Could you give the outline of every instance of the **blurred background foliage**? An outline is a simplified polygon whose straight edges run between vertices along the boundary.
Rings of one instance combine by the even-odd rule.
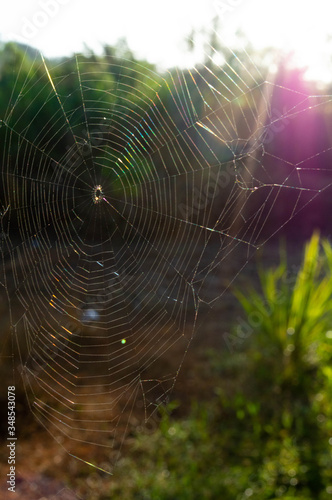
[[[242,214],[249,219],[262,210],[261,221],[269,214],[269,222],[258,229],[262,236],[269,236],[282,226],[288,237],[308,239],[314,226],[323,233],[330,234],[331,190],[325,189],[318,199],[312,200],[314,192],[327,187],[331,168],[330,129],[328,125],[332,111],[316,94],[328,92],[328,85],[321,92],[316,83],[303,80],[303,70],[293,68],[287,59],[276,55],[272,50],[254,51],[249,44],[235,52],[221,43],[213,34],[206,35],[205,58],[194,68],[172,68],[163,72],[147,61],[137,60],[123,38],[115,47],[105,46],[103,53],[98,55],[89,50],[74,57],[47,61],[51,82],[39,53],[30,47],[12,43],[3,44],[0,51],[0,116],[6,126],[0,127],[0,141],[9,144],[5,150],[12,171],[29,157],[29,173],[38,172],[42,165],[44,181],[57,182],[59,194],[66,172],[79,166],[83,155],[100,168],[106,177],[115,172],[111,180],[115,194],[122,199],[145,179],[170,177],[179,171],[190,172],[190,179],[185,175],[178,178],[176,186],[177,203],[173,214],[182,219],[185,215],[178,207],[199,204],[195,197],[202,184],[209,183],[210,175],[221,176],[232,167],[233,176],[209,203],[209,221],[206,211],[198,209],[194,214],[195,223],[207,225],[215,221],[224,211],[224,227],[230,227],[245,239],[247,224],[240,230]],[[291,217],[294,204],[300,211],[311,199],[310,224],[303,217],[284,226]],[[189,150],[191,141],[197,145],[210,169],[202,169],[194,150]],[[224,210],[233,187],[238,190],[234,211]],[[165,144],[174,133],[180,142],[168,150]],[[300,193],[295,189],[277,189],[283,183],[297,188],[310,187]],[[299,175],[294,166],[299,163],[304,165]],[[63,169],[55,169],[53,161],[62,163]],[[4,206],[8,197],[0,188]],[[194,33],[189,50],[196,46]],[[268,73],[273,60],[275,73]],[[186,154],[186,166],[181,163],[183,154]],[[119,158],[124,169],[125,175],[119,167]],[[130,150],[126,147],[134,135]],[[13,189],[13,179],[9,183],[9,189]],[[250,191],[256,185],[262,189]],[[27,140],[35,146],[29,148]]]

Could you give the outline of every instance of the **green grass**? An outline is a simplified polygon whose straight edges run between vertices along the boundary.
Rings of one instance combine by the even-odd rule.
[[[132,453],[119,461],[107,498],[121,498],[143,500],[212,500],[277,499],[326,500],[332,497],[332,417],[331,405],[332,383],[331,359],[332,355],[332,248],[328,242],[322,242],[315,234],[306,247],[302,264],[294,275],[288,272],[285,252],[281,253],[280,264],[272,270],[260,271],[261,291],[250,289],[245,292],[236,292],[249,321],[251,315],[259,313],[260,319],[249,338],[234,353],[210,351],[207,362],[217,377],[213,400],[203,404],[194,401],[188,417],[180,420],[172,416],[172,407],[161,408],[160,423],[152,433],[140,433],[132,440]]]

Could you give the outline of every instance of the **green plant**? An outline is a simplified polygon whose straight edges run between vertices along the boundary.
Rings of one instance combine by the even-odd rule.
[[[331,412],[328,395],[331,390],[332,373],[330,367],[332,343],[331,327],[332,321],[332,249],[328,240],[321,243],[318,234],[314,234],[305,248],[303,261],[294,277],[288,273],[285,253],[281,253],[280,264],[276,268],[260,272],[261,293],[251,288],[247,294],[236,290],[236,294],[249,319],[254,316],[259,319],[253,332],[247,354],[251,365],[247,379],[247,385],[258,398],[260,393],[265,394],[262,420],[269,420],[272,431],[271,437],[284,436],[291,436],[297,450],[299,462],[306,465],[306,484],[311,494],[318,498],[323,489],[326,462],[328,455],[328,437],[331,427],[328,423]]]
[[[261,270],[259,274],[262,293],[252,288],[245,293],[236,289],[235,293],[248,317],[252,315],[258,315],[259,320],[253,335],[252,347],[261,354],[260,359],[268,362],[271,375],[280,385],[284,384],[297,388],[311,382],[307,380],[318,368],[322,360],[326,362],[331,356],[332,345],[329,333],[332,327],[332,247],[327,241],[323,242],[324,255],[320,249],[320,239],[318,234],[314,234],[306,246],[303,261],[296,275],[291,275],[287,270],[287,263],[285,251],[281,253],[280,264],[276,268],[265,271]]]

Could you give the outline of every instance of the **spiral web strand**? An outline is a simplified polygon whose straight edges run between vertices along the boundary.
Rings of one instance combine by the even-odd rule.
[[[213,50],[206,63],[185,70],[178,68],[161,75],[134,61],[107,57],[96,63],[82,56],[53,65],[39,58],[29,72],[18,74],[6,112],[0,121],[1,156],[2,291],[9,305],[11,334],[17,346],[21,373],[33,414],[70,454],[90,464],[89,446],[103,450],[104,462],[97,453],[93,465],[110,471],[124,439],[134,424],[137,413],[147,422],[156,413],[158,406],[168,401],[185,355],[204,311],[218,303],[239,269],[228,270],[234,252],[239,252],[247,262],[253,252],[308,203],[330,185],[330,170],[315,166],[317,158],[328,157],[331,148],[318,148],[303,158],[288,158],[272,149],[268,136],[295,120],[329,105],[332,96],[311,96],[301,91],[284,88],[272,79],[267,80],[246,53],[227,52],[223,66],[216,65]],[[277,116],[273,104],[276,95],[288,96]],[[211,290],[211,277],[228,277]],[[269,224],[282,205],[277,224]]]

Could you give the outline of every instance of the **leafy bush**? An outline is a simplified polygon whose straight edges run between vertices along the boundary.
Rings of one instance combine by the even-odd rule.
[[[332,326],[332,266],[331,247],[328,242],[324,242],[325,256],[329,255],[330,267],[326,266],[326,261],[320,251],[319,236],[315,234],[305,248],[305,253],[302,265],[295,277],[288,274],[285,253],[281,257],[281,263],[277,268],[260,273],[262,294],[250,288],[246,294],[236,290],[236,295],[248,316],[258,311],[260,315],[260,322],[254,334],[255,341],[252,347],[262,353],[261,357],[272,363],[272,377],[281,384],[285,383],[297,388],[307,382],[307,375],[318,369],[323,358],[327,358],[326,353],[332,354],[330,341],[328,333]]]

